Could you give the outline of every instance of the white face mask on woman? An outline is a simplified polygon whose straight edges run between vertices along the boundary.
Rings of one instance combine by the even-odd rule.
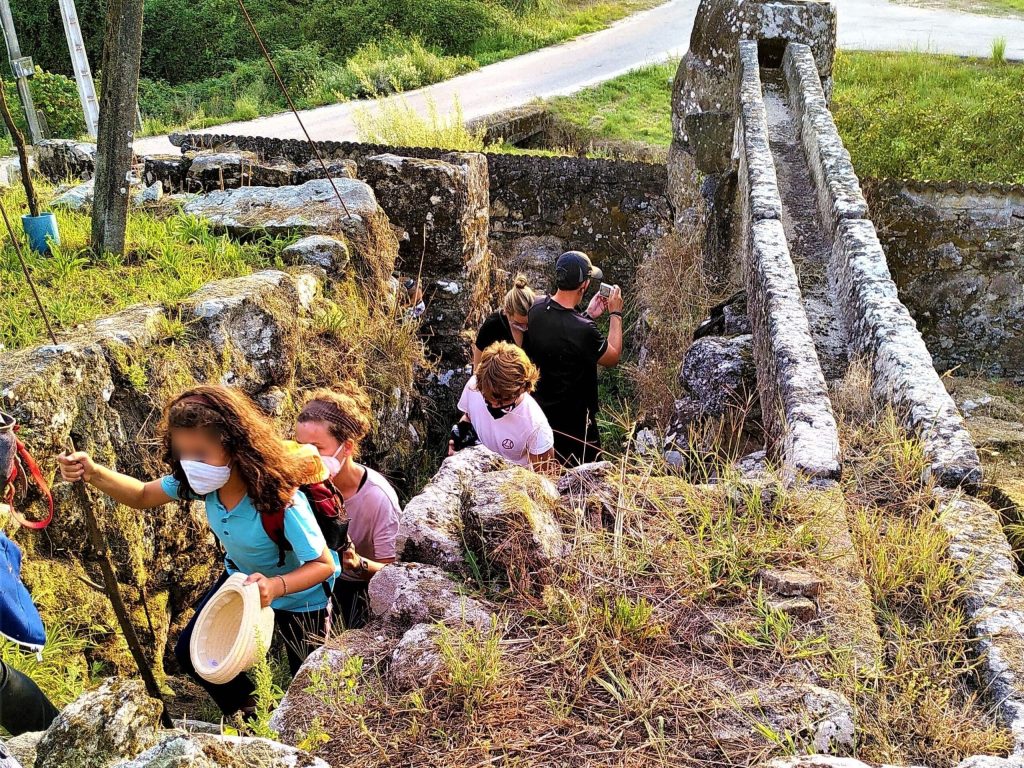
[[[342,463],[337,457],[344,447],[344,443],[338,446],[338,448],[332,455],[328,456],[321,455],[320,460],[332,479],[334,477],[341,471]]]
[[[190,487],[197,495],[204,496],[217,490],[224,486],[230,477],[231,471],[230,466],[218,466],[190,460],[181,460],[180,463],[188,481]]]

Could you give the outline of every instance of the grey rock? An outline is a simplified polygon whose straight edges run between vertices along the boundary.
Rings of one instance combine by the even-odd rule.
[[[163,197],[163,181],[156,180],[133,195],[132,200],[136,206],[140,206],[157,203],[161,201]]]
[[[452,571],[462,571],[465,567],[463,552],[462,521],[464,500],[476,478],[481,474],[506,468],[511,465],[504,459],[481,445],[463,450],[445,459],[438,471],[421,493],[411,499],[402,511],[396,546],[402,560],[433,564]]]
[[[812,754],[778,758],[773,759],[765,764],[765,768],[872,768],[868,764],[853,758],[840,757],[822,754]]]
[[[482,474],[470,484],[469,503],[463,507],[464,539],[479,563],[486,563],[493,575],[503,578],[515,591],[525,594],[537,593],[552,580],[554,566],[564,558],[565,546],[559,524],[553,512],[559,497],[555,485],[548,479],[528,469],[517,466],[508,469]]]
[[[187,718],[180,718],[172,720],[175,729],[191,733],[200,733],[212,735],[221,735],[222,731],[221,725],[204,721]]]
[[[88,692],[66,707],[54,721],[38,744],[35,768],[107,768],[144,751],[157,742],[161,707],[160,702],[149,698],[141,681],[110,678],[94,691]]]
[[[84,180],[92,178],[95,168],[96,144],[67,139],[48,139],[35,144],[33,148],[35,162],[41,174],[52,183],[60,183],[70,179],[79,179]]]
[[[810,621],[817,617],[818,611],[816,604],[811,600],[804,597],[789,597],[778,599],[772,599],[768,601],[768,605],[771,610],[777,611],[790,616],[800,621]]]
[[[172,736],[131,760],[120,763],[116,768],[328,768],[327,763],[301,750],[268,739],[233,736],[217,736],[205,734],[195,734],[184,736]]]
[[[436,624],[416,624],[405,633],[392,653],[388,670],[388,678],[398,691],[409,691],[429,685],[432,679],[443,667],[443,660],[438,645],[438,638],[442,631]]]
[[[3,742],[0,742],[0,768],[22,768],[22,764],[17,757],[17,756],[10,752]]]
[[[756,733],[750,723],[757,722],[766,724],[778,733],[789,733],[794,735],[798,746],[812,752],[839,754],[852,752],[856,742],[854,709],[845,697],[836,692],[810,684],[784,684],[750,690],[738,695],[732,703],[732,711],[725,715],[715,734],[725,742],[739,738],[746,740]]]
[[[345,159],[324,159],[331,178],[345,178],[354,179],[359,178],[356,161]],[[318,160],[314,159],[295,169],[292,184],[302,184],[310,180],[326,178],[323,168]]]
[[[185,188],[191,191],[212,191],[238,188],[243,185],[243,168],[253,165],[256,161],[256,156],[252,153],[228,152],[213,152],[203,151],[190,156],[191,162],[186,174]]]
[[[312,235],[301,239],[290,245],[282,251],[282,257],[290,264],[313,266],[323,268],[332,278],[339,278],[343,276],[349,264],[350,256],[347,244],[338,238],[321,235]]]
[[[1012,756],[1008,758],[1004,758],[986,755],[980,755],[967,758],[956,765],[955,768],[1024,768],[1024,758],[1017,756]]]
[[[792,568],[770,568],[764,570],[759,574],[762,584],[769,590],[781,596],[788,597],[796,597],[815,598],[820,595],[822,586],[821,579],[804,569]]]
[[[297,325],[299,316],[308,310],[317,291],[316,279],[307,274],[294,275],[274,270],[266,270],[248,276],[211,282],[187,299],[182,306],[182,315],[199,321],[204,325],[211,341],[232,362],[223,383],[239,385],[251,393],[256,393],[270,384],[283,384],[287,378],[297,339]]]
[[[568,495],[585,493],[592,489],[603,486],[612,475],[616,468],[611,461],[601,461],[582,464],[565,470],[558,479],[557,488],[560,495]]]
[[[151,186],[160,181],[164,192],[169,194],[182,192],[197,193],[203,190],[197,182],[190,183],[188,173],[192,158],[177,154],[168,155],[151,155],[143,158],[143,173],[142,180],[145,185]]]
[[[293,743],[306,733],[315,719],[322,716],[325,696],[334,699],[343,691],[349,691],[356,695],[362,695],[363,691],[358,685],[361,671],[370,670],[379,661],[387,659],[395,645],[395,640],[391,634],[368,628],[356,630],[348,630],[330,637],[327,645],[315,649],[304,661],[288,688],[284,697],[267,724],[286,742]]]
[[[461,594],[460,587],[443,571],[436,567],[417,563],[395,563],[387,566],[372,577],[369,586],[371,613],[392,627],[407,630],[416,624],[440,621],[454,626],[469,625],[481,631],[490,631],[494,617],[479,601]]]
[[[466,328],[483,317],[490,278],[490,253],[488,247],[489,215],[489,179],[486,156],[476,153],[453,153],[436,160],[384,154],[370,157],[360,163],[360,174],[372,188],[391,221],[409,234],[400,247],[400,260],[404,270],[414,274],[421,273],[426,295],[426,309],[420,320],[428,347],[446,366],[461,367],[469,361],[467,345],[462,335]]]
[[[46,731],[25,733],[7,740],[5,745],[11,756],[19,763],[27,768],[33,768],[36,762],[38,746]],[[4,765],[0,761],[0,766]]]
[[[741,477],[748,479],[766,479],[769,475],[767,461],[767,451],[761,450],[746,455],[737,460],[734,464],[735,469],[740,473]]]
[[[717,337],[706,337],[695,341],[686,354],[680,369],[679,381],[691,393],[692,399],[699,403],[705,415],[715,417],[724,415],[731,409],[747,407],[752,392],[756,391],[757,381],[752,352],[752,335],[729,338]]]
[[[51,209],[60,210],[81,211],[91,206],[93,201],[94,193],[94,180],[91,179],[70,189],[54,198],[50,204]]]

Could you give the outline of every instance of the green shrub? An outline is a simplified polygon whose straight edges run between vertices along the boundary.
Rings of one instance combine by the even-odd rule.
[[[76,85],[74,81],[62,75],[51,73],[36,67],[34,76],[29,80],[30,88],[36,110],[43,114],[51,136],[55,138],[76,138],[85,132],[84,119]],[[3,80],[7,100],[12,109],[12,115],[20,130],[27,135],[27,126],[15,83],[6,76]]]
[[[277,70],[284,84],[293,100],[309,100],[319,92],[322,75],[322,63],[323,55],[318,45],[310,44],[294,49],[280,49],[273,52],[272,57]],[[267,91],[277,94],[281,89],[269,66],[264,66],[264,83]]]
[[[449,78],[477,68],[476,62],[468,56],[446,56],[426,47],[417,38],[407,39],[392,35],[379,43],[373,42],[363,47],[348,59],[344,67],[337,70],[330,91],[348,98],[388,94],[399,91],[410,90]]]

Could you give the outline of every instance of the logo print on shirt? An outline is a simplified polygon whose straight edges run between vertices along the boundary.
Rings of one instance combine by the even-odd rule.
[[[514,440],[507,438],[502,441],[502,447],[507,450],[512,450],[515,446]]]

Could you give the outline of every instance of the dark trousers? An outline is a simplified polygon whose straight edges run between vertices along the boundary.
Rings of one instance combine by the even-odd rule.
[[[195,613],[179,637],[174,650],[175,656],[181,669],[203,687],[226,716],[230,716],[239,710],[253,705],[254,686],[247,674],[241,674],[228,683],[220,684],[209,683],[196,674],[190,655],[190,642],[196,620],[203,607],[229,576],[225,571],[195,607]],[[275,636],[284,643],[291,672],[295,674],[307,656],[323,642],[327,627],[328,611],[323,609],[309,612],[292,612],[275,609]]]
[[[554,447],[557,459],[565,467],[574,467],[580,464],[597,460],[601,452],[600,437],[595,414],[586,410],[580,411],[573,408],[566,408],[564,403],[543,408],[554,434]]]
[[[333,591],[334,615],[342,622],[345,629],[357,629],[365,626],[369,619],[368,581],[353,581],[337,578]]]
[[[45,695],[30,678],[0,661],[0,725],[14,737],[27,732],[45,731],[58,714],[57,710]]]

